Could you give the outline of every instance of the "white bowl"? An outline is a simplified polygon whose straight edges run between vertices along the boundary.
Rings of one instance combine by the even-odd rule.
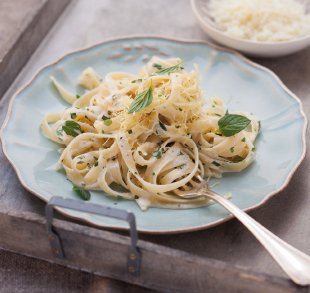
[[[204,31],[214,40],[218,43],[237,50],[247,55],[255,56],[260,57],[277,57],[286,55],[294,53],[307,47],[310,45],[310,34],[297,38],[288,41],[276,42],[262,42],[252,41],[241,39],[235,38],[228,35],[216,28],[216,25],[209,14],[208,7],[209,0],[191,0],[192,9],[199,23]],[[307,1],[307,9],[309,10],[310,1]]]

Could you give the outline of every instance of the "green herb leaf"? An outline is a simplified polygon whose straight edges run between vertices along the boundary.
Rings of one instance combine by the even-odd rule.
[[[112,120],[110,119],[106,119],[105,121],[104,119],[104,123],[106,126],[110,126],[112,124]]]
[[[184,166],[186,166],[186,164],[182,164],[182,165],[175,167],[178,169],[183,169]]]
[[[58,127],[60,128],[57,128],[56,133],[58,136],[63,136],[63,131],[62,127]]]
[[[102,116],[102,120],[104,120],[104,124],[107,126],[109,126],[113,123],[112,122],[111,118],[104,115]]]
[[[159,119],[159,124],[161,128],[165,131],[167,131],[167,129],[164,123],[162,123]]]
[[[142,82],[142,79],[135,79],[137,80],[132,80],[131,83]]]
[[[155,69],[156,67],[159,71],[160,70],[162,69],[162,65],[155,63],[152,65]]]
[[[222,166],[220,165],[222,164],[217,163],[219,162],[213,161],[212,164],[218,167]]]
[[[181,67],[182,62],[180,62],[180,63],[170,67],[162,69],[156,72],[156,74],[162,75],[164,74],[168,74],[168,75],[174,72],[179,71],[184,68]]]
[[[76,94],[76,98],[79,99],[80,97],[80,95]]]
[[[244,142],[246,142],[246,138],[244,136],[241,141]]]
[[[135,112],[138,112],[150,105],[153,99],[152,90],[152,82],[150,86],[147,90],[146,90],[137,95],[133,102],[131,104],[129,108],[128,113],[131,114]]]
[[[221,132],[224,136],[229,137],[234,135],[238,133],[247,127],[251,121],[248,118],[241,115],[235,114],[227,114],[221,118],[218,122],[220,134]]]
[[[128,132],[128,134],[132,134],[134,132],[130,129],[126,132]]]
[[[113,183],[109,184],[109,187],[113,190],[119,193],[129,192],[129,190],[128,190],[122,186],[122,185],[115,182],[111,182]]]
[[[73,184],[72,190],[81,198],[86,201],[90,200],[91,195],[89,191],[84,189],[84,188],[74,185]]]
[[[160,159],[162,157],[162,153],[161,150],[156,150],[158,151],[153,152],[152,156],[158,158],[156,159]]]
[[[67,120],[63,126],[62,127],[63,131],[68,135],[75,137],[82,133],[82,132],[81,128],[79,124],[72,120]]]

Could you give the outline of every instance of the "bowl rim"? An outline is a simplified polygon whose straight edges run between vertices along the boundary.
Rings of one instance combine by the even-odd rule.
[[[213,25],[211,21],[210,22],[203,17],[199,11],[196,2],[198,1],[196,0],[190,0],[191,2],[191,7],[194,14],[200,24],[205,26],[206,27],[215,34],[217,34],[231,41],[237,41],[242,44],[257,46],[257,45],[262,46],[270,47],[273,46],[281,46],[290,45],[296,43],[302,43],[307,40],[309,40],[310,42],[310,31],[308,34],[297,37],[290,40],[276,42],[266,41],[268,42],[262,41],[263,42],[258,41],[248,40],[240,38],[230,36],[224,32],[218,29]]]
[[[297,169],[305,158],[306,152],[306,133],[308,124],[308,120],[303,108],[302,102],[282,81],[273,71],[264,66],[252,61],[236,51],[222,46],[219,46],[205,40],[187,39],[168,37],[156,35],[132,35],[130,36],[122,36],[104,39],[89,46],[85,46],[76,50],[70,51],[55,60],[40,67],[34,75],[26,82],[11,96],[6,115],[0,130],[0,140],[3,152],[13,168],[22,186],[31,193],[36,196],[44,202],[47,202],[46,198],[39,193],[33,190],[33,188],[25,182],[18,167],[10,156],[7,150],[4,135],[6,129],[12,114],[14,103],[17,97],[24,92],[27,88],[31,86],[34,80],[38,78],[43,71],[58,64],[65,59],[78,53],[87,51],[96,47],[115,42],[137,39],[148,39],[168,41],[183,44],[195,44],[206,45],[213,49],[232,54],[237,57],[245,63],[263,71],[272,76],[279,86],[293,99],[297,102],[300,114],[304,120],[301,138],[302,140],[302,152],[299,159],[292,168],[279,188],[269,193],[258,203],[242,210],[248,212],[256,209],[264,205],[272,198],[286,188]],[[187,228],[181,228],[169,230],[151,230],[143,228],[136,228],[140,233],[157,235],[186,233],[208,229],[216,226],[234,218],[231,214],[227,216],[210,223]],[[104,228],[109,230],[124,231],[128,231],[127,227],[112,226],[105,224],[99,224],[87,219],[71,215],[61,207],[54,208],[67,218],[75,219],[99,228]]]

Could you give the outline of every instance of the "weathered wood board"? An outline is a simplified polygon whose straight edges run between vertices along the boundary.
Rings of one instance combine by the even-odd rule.
[[[64,260],[53,257],[46,229],[46,220],[41,216],[29,212],[17,213],[13,211],[4,211],[0,206],[0,247],[12,251],[53,262],[73,268],[116,279],[165,292],[202,292],[208,288],[215,292],[272,292],[276,293],[295,292],[307,292],[308,287],[299,287],[284,278],[269,276],[265,274],[256,273],[244,268],[236,267],[220,261],[209,259],[141,240],[138,242],[142,257],[140,276],[132,276],[127,269],[127,256],[130,243],[128,237],[111,232],[104,231],[89,227],[87,229],[80,225],[61,220],[54,220],[54,228],[61,238],[66,256]]]
[[[0,3],[0,86],[0,98],[5,91],[28,60],[48,31],[70,1],[71,0],[1,0]]]

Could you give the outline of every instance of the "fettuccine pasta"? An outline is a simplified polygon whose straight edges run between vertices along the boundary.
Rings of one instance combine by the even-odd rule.
[[[183,199],[177,195],[190,190],[195,184],[195,176],[199,175],[204,178],[219,177],[225,172],[239,172],[248,166],[255,158],[254,142],[259,130],[259,121],[249,113],[227,113],[222,100],[216,97],[204,101],[199,84],[199,75],[197,69],[189,72],[183,69],[181,58],[163,59],[154,56],[140,71],[138,75],[124,72],[111,72],[103,79],[91,68],[87,68],[80,77],[80,83],[87,91],[80,97],[70,93],[53,77],[52,81],[59,93],[71,106],[60,113],[48,113],[42,123],[42,130],[47,137],[62,146],[62,150],[59,161],[59,168],[64,168],[68,179],[78,186],[88,190],[101,190],[112,196],[134,200],[144,210],[151,206],[170,208],[189,208],[207,204],[207,199]],[[247,125],[240,127],[240,123],[248,121]],[[236,123],[235,119],[242,119]]]

